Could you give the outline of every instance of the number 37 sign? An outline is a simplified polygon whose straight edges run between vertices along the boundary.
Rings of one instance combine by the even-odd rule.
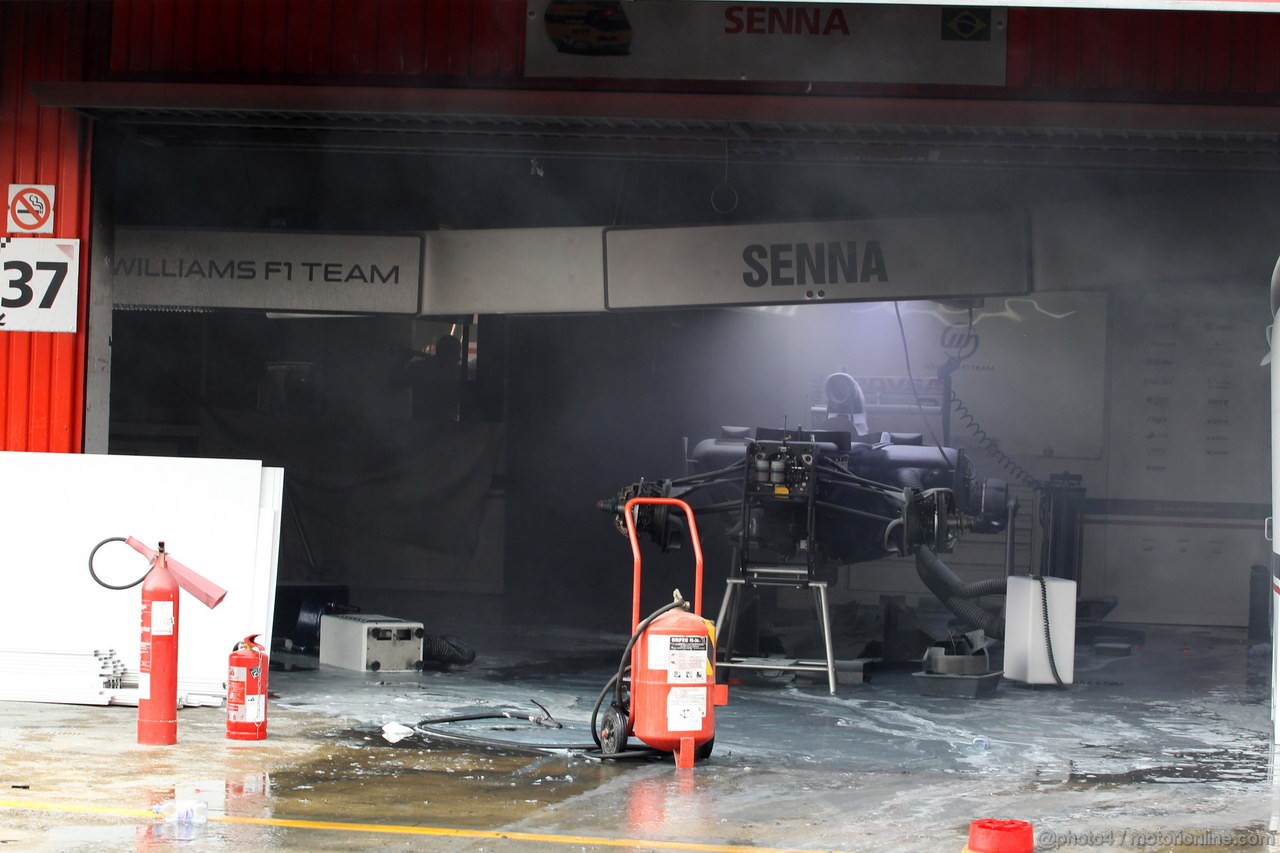
[[[0,238],[0,332],[13,331],[76,332],[79,276],[79,240],[51,238]]]

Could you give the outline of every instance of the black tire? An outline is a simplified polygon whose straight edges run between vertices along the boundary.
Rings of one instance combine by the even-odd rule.
[[[611,704],[605,711],[601,718],[599,735],[602,754],[615,755],[625,751],[627,742],[627,730],[628,724],[627,717],[617,705]]]

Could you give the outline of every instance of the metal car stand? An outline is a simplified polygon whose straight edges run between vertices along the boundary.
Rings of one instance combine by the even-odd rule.
[[[826,672],[830,694],[836,693],[836,675],[827,590],[827,582],[795,577],[773,576],[767,571],[752,571],[741,576],[727,578],[726,590],[716,622],[716,638],[723,641],[724,657],[717,661],[717,668],[736,668],[812,672]],[[735,640],[743,587],[748,584],[755,587],[763,585],[807,588],[813,592],[825,648],[825,660],[734,656],[732,652]],[[785,567],[769,567],[777,570]]]

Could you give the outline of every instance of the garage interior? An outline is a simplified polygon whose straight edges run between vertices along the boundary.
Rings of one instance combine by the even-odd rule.
[[[1045,371],[1042,380],[1071,383],[1028,399],[1034,376],[1011,388],[995,362],[964,364],[954,377],[959,397],[991,401],[983,411],[931,415],[989,476],[1011,477],[962,416],[967,414],[1037,480],[1065,470],[1081,475],[1093,509],[1144,490],[1121,478],[1151,479],[1133,457],[1153,451],[1131,437],[1131,418],[1162,417],[1171,400],[1133,401],[1152,377],[1130,375],[1167,340],[1151,340],[1160,323],[1179,323],[1180,364],[1213,359],[1233,374],[1231,442],[1244,441],[1243,422],[1265,441],[1266,374],[1249,368],[1265,355],[1265,338],[1237,339],[1267,309],[1261,291],[1270,253],[1262,236],[1277,216],[1272,171],[1237,152],[1244,139],[1151,139],[1140,159],[1136,139],[1116,163],[1105,156],[1115,142],[1056,135],[1056,166],[1028,166],[1034,144],[936,146],[937,128],[903,129],[889,150],[865,144],[866,127],[761,130],[670,122],[661,141],[615,128],[616,147],[594,140],[602,121],[549,134],[545,122],[504,123],[502,145],[518,154],[469,156],[480,120],[434,124],[414,153],[403,128],[375,152],[366,130],[320,131],[269,116],[204,117],[193,132],[188,114],[148,125],[146,112],[87,111],[129,129],[110,172],[112,217],[120,226],[359,233],[489,229],[715,225],[778,220],[874,219],[1012,209],[1032,218],[1031,276],[1035,295],[1093,315],[1054,356],[1092,375]],[[593,584],[599,568],[581,558],[619,547],[613,527],[588,509],[639,477],[670,478],[685,470],[683,448],[719,435],[722,425],[780,426],[805,422],[829,373],[902,376],[912,358],[920,378],[934,377],[950,353],[935,339],[904,347],[887,306],[832,305],[630,312],[479,313],[414,317],[115,310],[112,319],[109,452],[260,458],[288,469],[293,507],[282,534],[281,580],[343,582],[375,612],[394,602],[426,621],[465,613],[466,622],[504,620],[534,601],[549,614],[608,627],[630,590]],[[317,485],[341,492],[368,472],[362,451],[405,440],[406,429],[434,432],[479,451],[464,487],[450,498],[466,508],[441,518],[443,495],[408,462],[390,466],[381,486],[422,506],[418,521],[371,517],[394,508],[365,493],[368,511],[345,519],[307,513]],[[411,395],[392,382],[403,351],[464,327],[474,349],[450,423],[413,424]],[[1231,624],[1245,625],[1249,566],[1266,560],[1266,547],[1247,535],[1222,546],[1238,549],[1234,588],[1245,596],[1220,609]],[[477,306],[537,303],[544,282],[488,281]],[[1018,565],[1034,572],[1038,533],[1030,488],[1022,494]],[[1080,428],[1036,435],[1031,410],[1074,395],[1074,406],[1054,413]],[[1183,303],[1220,318],[1231,344],[1179,320]],[[872,429],[922,432],[919,414],[896,407]],[[1089,595],[1117,594],[1099,572],[1081,577]],[[1256,483],[1246,512],[1265,518],[1266,484]],[[306,384],[292,399],[274,389],[288,370]],[[1227,475],[1252,471],[1247,452],[1226,458]],[[937,322],[964,326],[970,306],[956,304]],[[975,331],[1006,308],[977,302]],[[826,159],[794,153],[820,132]],[[1165,475],[1161,501],[1175,500],[1179,478]],[[755,135],[796,138],[771,152]],[[486,552],[477,556],[476,528],[487,517]],[[982,562],[1002,566],[1000,547],[986,547]],[[707,562],[719,588],[728,559]],[[1154,608],[1138,608],[1130,620],[1160,621]],[[591,156],[555,156],[564,147],[592,148]],[[555,267],[555,258],[529,256],[522,263]],[[977,128],[950,127],[947,138],[977,134]],[[931,310],[927,302],[905,312],[906,321]],[[913,576],[890,591],[918,592]],[[728,189],[736,198],[731,210],[715,195]],[[415,574],[428,586],[396,585]]]
[[[329,94],[323,107],[286,85],[263,102],[230,85],[214,94],[107,84],[45,88],[39,97],[93,120],[96,244],[111,245],[117,229],[349,234],[702,227],[1011,213],[1026,220],[1029,292],[957,299],[610,309],[537,308],[555,274],[594,281],[602,272],[569,267],[556,240],[504,266],[530,274],[486,282],[451,313],[377,314],[159,306],[112,301],[110,263],[94,267],[97,368],[89,375],[90,451],[117,455],[256,460],[284,469],[268,739],[253,745],[227,743],[222,708],[183,708],[180,745],[163,754],[133,743],[133,710],[5,703],[9,796],[0,841],[19,849],[436,849],[961,850],[974,819],[1030,820],[1041,849],[1280,850],[1273,756],[1268,457],[1271,430],[1268,291],[1280,214],[1279,127],[1225,108],[1112,104],[927,108],[908,100],[856,120],[848,103],[831,119],[724,117],[733,98],[670,98],[667,115],[504,110],[382,109],[377,93]],[[851,663],[832,692],[823,675],[766,668],[733,674],[710,756],[689,773],[670,760],[606,761],[558,745],[590,741],[594,703],[628,640],[633,591],[628,542],[596,504],[637,482],[681,477],[696,446],[733,428],[808,428],[833,373],[861,380],[872,431],[945,435],[983,477],[1004,478],[1020,506],[1008,531],[964,534],[946,561],[966,583],[1016,573],[1077,582],[1073,684],[1001,684],[980,697],[927,695],[915,675],[928,648],[958,642],[958,626],[919,579],[913,558],[889,556],[841,567],[829,582],[834,657]],[[471,648],[475,659],[428,661],[422,671],[354,672],[314,662],[312,590],[339,597],[325,606],[409,620]],[[821,631],[808,594],[768,589],[745,616],[754,654],[821,657]],[[465,342],[463,365],[425,409],[399,378],[408,352],[424,352],[445,333]],[[689,586],[691,551],[643,542],[645,614]],[[704,615],[715,616],[736,558],[730,525],[714,515],[698,521],[706,558]],[[153,824],[149,806],[170,798],[206,801],[208,825]],[[901,388],[947,381],[954,396],[924,402]],[[1003,647],[977,650],[999,671]]]

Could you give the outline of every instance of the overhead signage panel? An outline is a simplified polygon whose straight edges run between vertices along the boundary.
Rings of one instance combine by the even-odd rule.
[[[1181,11],[1219,11],[1280,12],[1280,0],[1023,0],[1015,5],[1020,8],[1099,9]],[[913,0],[912,5],[971,7],[972,3],[967,0]],[[880,3],[884,0],[808,0],[808,5],[827,3]],[[707,0],[689,0],[689,2],[704,2]]]
[[[422,244],[421,236],[321,234],[118,228],[115,235],[115,250],[109,265],[113,278],[113,302],[120,305],[258,309],[309,312],[417,314],[420,293]]]
[[[644,2],[571,2],[567,0],[527,0],[525,77],[621,78],[983,85],[1005,85],[1007,12],[1004,8],[873,5],[841,3],[743,3],[648,0]]]
[[[917,299],[1023,294],[1030,288],[1027,224],[1023,218],[996,214],[876,220],[829,221],[651,229],[615,228],[605,230],[605,300],[608,309],[621,309]]]

